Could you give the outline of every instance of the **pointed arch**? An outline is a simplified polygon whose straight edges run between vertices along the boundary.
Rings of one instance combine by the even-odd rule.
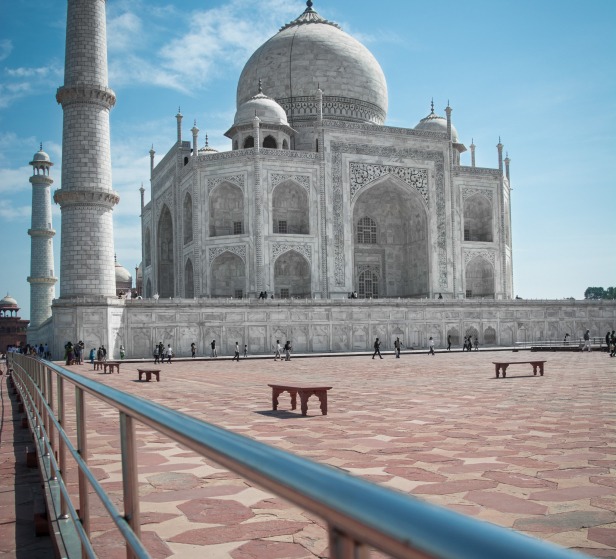
[[[380,290],[379,288],[380,278],[378,273],[371,269],[366,269],[359,273],[357,283],[358,287],[357,291],[360,298],[367,298],[369,299],[378,298]]]
[[[190,258],[188,258],[185,265],[184,270],[184,298],[195,298],[194,283],[194,279],[193,266],[192,262]]]
[[[360,293],[360,275],[364,284],[365,296],[392,297],[425,297],[429,295],[430,275],[430,262],[428,216],[426,204],[419,192],[397,177],[387,174],[363,187],[358,192],[352,206],[353,240],[353,286]],[[378,285],[375,277],[365,273],[366,269],[378,274]]]
[[[452,327],[447,331],[447,335],[451,340],[451,345],[456,346],[460,345],[460,335],[458,330],[456,327]]]
[[[223,182],[211,191],[209,199],[209,225],[210,237],[243,234],[244,230],[244,193],[238,186],[228,182]]]
[[[276,140],[272,135],[268,135],[264,138],[263,142],[263,146],[264,148],[277,149],[278,145]]]
[[[210,295],[213,297],[242,297],[246,290],[246,273],[244,261],[236,254],[226,251],[214,259],[210,266],[211,279],[210,284]]]
[[[246,137],[243,144],[243,148],[246,149],[250,148],[254,148],[254,144],[255,144],[253,136],[250,136]]]
[[[175,296],[174,289],[175,280],[174,275],[174,253],[173,230],[173,225],[171,213],[168,207],[164,205],[161,212],[158,223],[158,233],[157,237],[158,241],[157,251],[158,269],[158,292],[161,297],[171,297]]]
[[[149,227],[146,227],[145,232],[144,246],[145,260],[145,265],[146,267],[150,266],[152,262],[151,251],[151,232]]]
[[[193,209],[192,198],[191,194],[187,192],[184,198],[183,207],[183,240],[185,245],[193,241]]]
[[[494,279],[494,269],[491,263],[481,256],[477,256],[469,261],[466,266],[465,275],[465,289],[467,298],[494,298],[495,294]]]
[[[310,212],[308,194],[306,190],[296,182],[292,180],[286,180],[275,187],[272,193],[272,208],[273,232],[279,234],[302,234],[306,235],[310,233]]]
[[[492,327],[488,327],[484,330],[483,339],[483,344],[488,345],[495,345],[496,343],[496,330]]]
[[[282,298],[294,297],[301,298],[312,298],[311,281],[311,266],[309,261],[305,257],[295,250],[289,250],[278,257],[274,264],[274,290],[277,297]]]
[[[479,193],[468,197],[464,202],[463,214],[464,218],[464,241],[487,242],[493,242],[493,226],[492,203],[485,195]]]

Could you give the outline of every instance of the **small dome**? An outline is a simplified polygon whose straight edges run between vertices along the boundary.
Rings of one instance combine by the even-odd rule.
[[[239,106],[236,113],[234,121],[234,126],[251,123],[257,115],[263,124],[272,124],[289,126],[285,110],[273,99],[265,95],[260,91],[258,94]]]
[[[50,165],[53,165],[48,154],[42,150],[42,144],[41,142],[39,151],[34,154],[32,161],[29,163],[33,165],[35,164],[44,162]]]
[[[125,283],[132,282],[132,277],[129,271],[121,265],[116,263],[115,268],[115,277],[116,283]]]
[[[434,104],[432,103],[431,113],[420,121],[415,127],[416,130],[423,130],[443,133],[447,133],[447,119],[434,113]],[[455,143],[459,143],[458,133],[452,122],[451,130],[452,128],[452,141]]]
[[[210,146],[209,145],[208,135],[206,135],[206,139],[204,147],[198,149],[198,154],[205,155],[213,153],[218,153],[218,150],[215,149]]]
[[[18,308],[18,304],[16,300],[7,293],[7,294],[4,298],[0,300],[0,308]]]

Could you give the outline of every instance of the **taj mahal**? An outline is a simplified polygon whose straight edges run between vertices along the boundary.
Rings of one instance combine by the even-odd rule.
[[[388,90],[382,67],[366,47],[317,12],[309,0],[305,10],[255,51],[244,66],[237,84],[235,117],[228,127],[229,151],[215,151],[193,122],[189,132],[178,110],[176,136],[162,158],[150,149],[150,193],[141,187],[142,262],[137,272],[144,298],[117,299],[112,214],[120,199],[112,187],[109,114],[117,98],[107,82],[106,14],[103,0],[68,0],[65,81],[56,96],[64,115],[61,188],[52,195],[62,212],[60,296],[55,298],[50,200],[50,159],[41,149],[33,158],[32,294],[29,343],[49,342],[57,356],[66,341],[83,339],[87,348],[105,344],[114,356],[122,344],[131,357],[149,357],[156,342],[171,343],[178,355],[188,355],[193,341],[202,354],[213,338],[224,353],[238,341],[255,354],[268,353],[273,339],[292,339],[295,351],[330,352],[369,349],[375,337],[380,337],[386,350],[397,336],[408,346],[424,347],[431,336],[441,347],[449,336],[456,345],[466,334],[478,337],[482,345],[507,345],[533,338],[547,339],[592,328],[604,330],[615,321],[616,307],[606,302],[553,301],[524,302],[513,299],[510,161],[496,132],[493,168],[476,167],[473,139],[467,148],[462,139],[473,132],[456,130],[449,101],[442,110],[426,101],[426,116],[412,128],[387,126]]]

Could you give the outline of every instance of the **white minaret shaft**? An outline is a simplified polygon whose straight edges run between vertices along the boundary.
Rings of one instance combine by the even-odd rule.
[[[119,196],[112,190],[110,147],[109,113],[116,100],[114,92],[108,88],[105,0],[68,0],[64,85],[57,90],[56,99],[63,107],[62,186],[54,195],[54,201],[60,205],[62,222],[60,286],[60,298],[69,298],[81,296],[115,296],[114,246],[112,216],[113,206],[119,202]]]
[[[31,228],[27,231],[31,238],[31,257],[30,276],[26,279],[30,284],[30,328],[37,328],[51,316],[51,305],[54,298],[54,286],[58,279],[54,276],[53,241],[55,231],[52,227],[50,188],[54,181],[50,176],[50,168],[53,164],[46,153],[42,149],[42,144],[40,150],[36,153],[30,163],[33,167],[33,173],[29,180],[32,185],[32,213]]]

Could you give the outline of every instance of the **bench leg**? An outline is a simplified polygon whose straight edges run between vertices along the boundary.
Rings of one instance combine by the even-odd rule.
[[[297,391],[289,391],[291,398],[291,409],[294,410],[296,409],[297,405]],[[301,398],[301,392],[300,394],[300,400]]]
[[[150,382],[151,380],[151,372],[146,372],[146,382]]]
[[[275,412],[278,408],[278,397],[282,391],[278,389],[274,388],[272,388],[272,408]]]
[[[157,382],[160,382],[159,373],[160,372],[155,372],[157,373],[154,373],[156,377]]]
[[[503,378],[506,378],[506,370],[508,366],[509,365],[504,365],[500,368],[502,368],[502,374]]]
[[[142,378],[143,372],[139,371],[138,373],[139,377],[139,381],[142,381]]]
[[[324,390],[323,391],[319,391],[315,393],[318,398],[319,398],[320,402],[320,408],[322,412],[322,415],[327,415],[327,392],[328,391]]]
[[[540,375],[543,376],[544,374],[544,363],[540,363],[539,366]]]
[[[537,365],[535,364],[531,365],[533,366],[533,373],[536,377],[537,373]]]
[[[307,415],[308,405],[308,400],[310,396],[315,392],[311,391],[300,391],[301,409],[302,416],[306,416]]]

